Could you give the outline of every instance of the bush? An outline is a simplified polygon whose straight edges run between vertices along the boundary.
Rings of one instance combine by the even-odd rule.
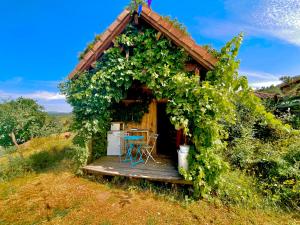
[[[258,189],[255,186],[255,178],[252,177],[238,170],[230,171],[223,175],[223,180],[220,185],[218,193],[218,197],[222,200],[223,203],[228,204],[235,204],[241,206],[246,206],[250,208],[256,208],[265,206],[268,204],[266,200],[264,200],[262,194],[260,194]]]
[[[300,190],[299,186],[300,178],[300,136],[292,134],[286,138],[281,138],[272,142],[267,142],[248,136],[238,139],[236,139],[233,145],[227,152],[226,156],[232,166],[243,170],[255,177],[258,189],[275,204],[279,204],[284,207],[295,208],[300,207]]]
[[[27,173],[32,171],[30,164],[24,157],[20,156],[15,156],[13,157],[9,157],[8,160],[9,160],[7,164],[5,165],[1,165],[0,168],[0,180],[9,180],[13,178],[22,176]]]
[[[32,155],[28,158],[31,169],[37,172],[42,171],[55,166],[56,164],[64,158],[65,154],[65,152],[56,152],[50,153],[47,151],[42,151]]]
[[[50,136],[52,134],[58,134],[62,132],[63,130],[63,125],[57,118],[48,116],[46,119],[45,123],[44,124],[42,128],[41,126],[40,132],[38,136],[41,137],[45,136],[43,137]]]
[[[86,165],[89,157],[89,152],[87,148],[82,147],[78,146],[75,146],[71,149],[73,149],[73,159],[76,165],[76,172],[79,173],[82,166]]]

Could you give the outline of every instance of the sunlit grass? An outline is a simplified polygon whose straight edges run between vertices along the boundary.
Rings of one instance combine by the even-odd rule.
[[[115,188],[110,188],[105,185],[79,178],[70,173],[66,172],[56,173],[49,172],[37,175],[31,175],[11,181],[7,183],[0,184],[0,206],[1,224],[38,224],[42,223],[51,224],[208,224],[287,224],[298,224],[295,215],[287,213],[257,210],[251,210],[235,207],[226,207],[221,205],[217,205],[203,201],[195,202],[184,207],[179,204],[158,197],[149,192],[126,191]]]
[[[62,136],[56,135],[51,137],[46,137],[36,138],[27,142],[19,147],[16,151],[11,154],[7,154],[0,158],[0,164],[3,164],[8,162],[9,157],[13,157],[15,156],[22,155],[23,157],[27,157],[35,153],[42,151],[54,152],[58,152],[70,146],[72,142],[71,138],[67,139]]]
[[[174,200],[175,192],[168,192],[162,187],[161,193],[151,185],[130,183],[126,185],[118,180],[108,183],[104,181],[98,182],[84,178],[75,176],[70,158],[64,157],[53,167],[35,172],[30,172],[20,177],[0,183],[0,225],[43,224],[100,224],[106,225],[111,224],[273,224],[299,224],[300,217],[293,213],[272,210],[248,209],[246,207],[230,206],[202,201],[191,202],[186,205]],[[65,152],[71,145],[71,140],[55,137],[32,140],[26,147],[22,146],[22,152],[27,158],[44,152],[51,153]]]

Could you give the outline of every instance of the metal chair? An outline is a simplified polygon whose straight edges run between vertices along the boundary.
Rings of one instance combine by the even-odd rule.
[[[153,158],[152,153],[156,145],[158,136],[160,135],[156,134],[153,134],[149,136],[148,143],[142,146],[141,150],[142,150],[143,155],[145,155],[147,157],[145,161],[145,163],[146,165],[150,157],[155,163],[157,161]]]
[[[125,132],[124,131],[123,135],[120,136],[121,140],[120,152],[119,157],[119,161],[122,162],[122,156],[126,155],[128,146],[126,145],[128,145],[127,141],[125,141],[124,137],[127,136],[129,136],[129,133]]]

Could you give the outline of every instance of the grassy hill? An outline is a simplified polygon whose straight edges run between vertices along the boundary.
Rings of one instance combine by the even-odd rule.
[[[159,188],[143,181],[128,181],[124,183],[117,179],[109,180],[92,177],[79,177],[74,175],[75,166],[72,160],[72,149],[71,140],[63,137],[54,136],[52,137],[35,139],[21,146],[21,149],[14,153],[5,156],[0,159],[0,196],[0,225],[23,224],[108,224],[271,224],[300,224],[299,214],[286,212],[276,209],[270,209],[250,208],[238,206],[230,206],[215,202],[200,201],[190,202],[176,196],[180,196],[179,189],[173,188]],[[24,170],[12,163],[17,163],[16,159],[30,162]],[[10,172],[15,175],[5,179],[4,175],[9,163]]]

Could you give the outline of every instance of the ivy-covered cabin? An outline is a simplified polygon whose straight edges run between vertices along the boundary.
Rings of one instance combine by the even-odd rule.
[[[217,59],[205,48],[198,45],[194,41],[177,21],[173,21],[156,13],[144,5],[141,14],[125,9],[107,30],[96,39],[82,55],[79,63],[69,76],[69,80],[80,79],[82,83],[88,82],[92,86],[97,84],[97,79],[108,79],[100,82],[103,86],[99,87],[99,93],[95,87],[92,91],[87,91],[84,96],[74,90],[74,96],[78,94],[78,99],[82,99],[81,105],[74,109],[75,116],[82,117],[76,119],[90,120],[86,117],[93,117],[93,122],[98,123],[96,132],[94,127],[89,127],[89,123],[81,124],[86,133],[90,133],[93,137],[90,146],[95,161],[83,169],[87,172],[105,175],[136,177],[180,183],[182,179],[177,170],[177,149],[184,141],[182,127],[175,127],[171,122],[167,105],[170,99],[165,96],[171,96],[173,91],[170,85],[164,90],[170,79],[164,74],[185,72],[198,77],[197,83],[204,79],[208,71],[213,69]],[[143,130],[148,130],[159,135],[155,149],[153,153],[154,157],[159,163],[150,162],[146,164],[141,164],[131,167],[125,163],[120,163],[118,157],[107,157],[105,152],[107,143],[105,134],[110,128],[110,121],[125,123],[125,129],[129,130],[133,128]],[[105,94],[106,101],[99,98],[91,100],[86,98],[87,95],[100,95]],[[104,115],[106,111],[101,112],[102,104],[107,104],[111,104],[106,107],[109,111],[109,115]],[[99,126],[104,121],[108,122],[106,127]],[[92,106],[87,102],[95,100]],[[107,93],[114,93],[113,97]],[[168,90],[168,94],[163,93]]]

